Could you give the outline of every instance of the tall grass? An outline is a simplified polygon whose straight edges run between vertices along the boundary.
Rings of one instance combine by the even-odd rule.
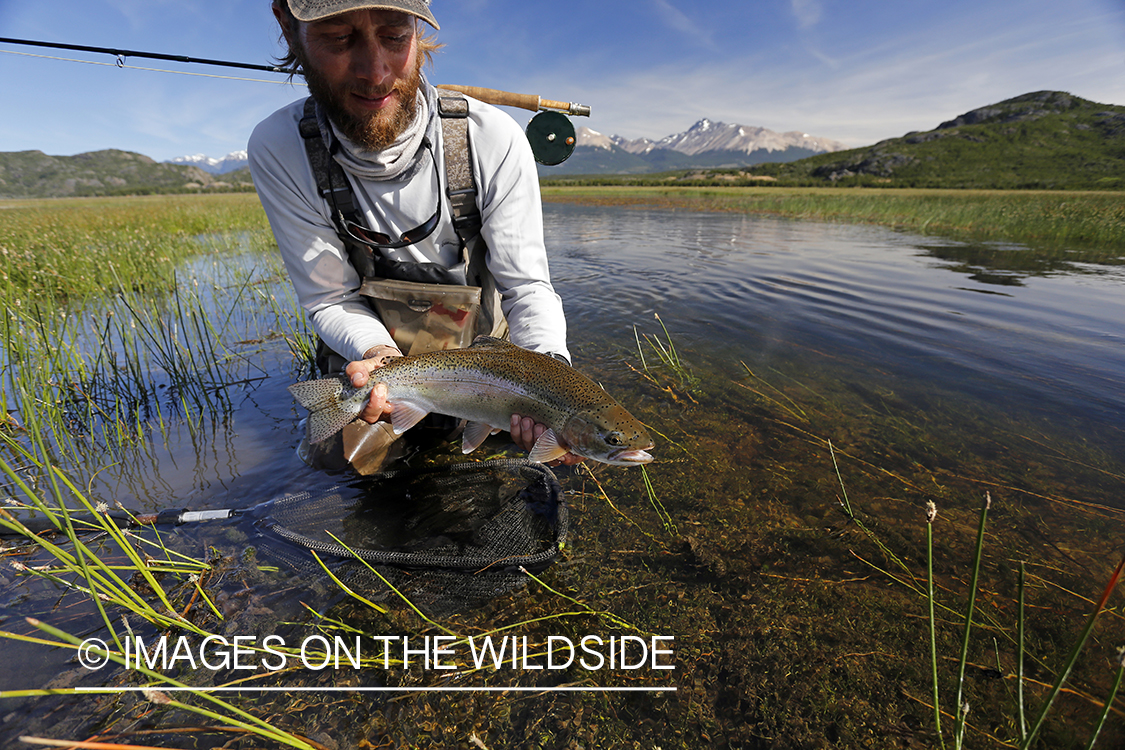
[[[1015,634],[1017,695],[1016,707],[1019,741],[1012,744],[1026,750],[1034,746],[1045,721],[1071,675],[1100,615],[1106,608],[1110,597],[1125,570],[1124,557],[1105,583],[1101,596],[1081,632],[1074,641],[1064,664],[1058,668],[1055,679],[1029,730],[1025,720],[1024,686],[1025,636],[1025,579],[1022,563],[1018,580],[1017,625]],[[934,732],[939,746],[946,748],[940,697],[941,687],[937,631],[939,624],[935,611],[939,608],[948,613],[954,613],[953,605],[939,602],[935,594],[933,528],[938,515],[935,505],[928,501],[926,511],[926,587],[923,591],[915,585],[913,575],[898,556],[891,552],[870,529],[861,526],[869,538],[907,574],[905,578],[892,577],[926,599]],[[985,530],[992,501],[987,492],[979,514],[965,608],[960,621],[961,630],[960,649],[954,660],[957,666],[953,715],[953,748],[965,748],[971,708],[965,690],[966,669],[969,665],[969,649],[974,629],[982,626],[975,614],[977,593],[981,585],[981,566],[985,542]],[[1117,696],[1125,666],[1125,648],[1118,649],[1117,662],[1119,666],[1114,683],[1104,704],[1102,713],[1086,747],[1093,747]],[[994,632],[1005,632],[1003,627],[993,615],[988,618],[987,627]],[[855,522],[854,511],[845,492],[846,514]],[[1001,707],[988,707],[988,717],[994,721]],[[829,447],[837,477],[841,475],[829,441]],[[1046,664],[1054,655],[1045,655],[1039,662]]]
[[[254,194],[229,194],[225,195],[166,196],[28,201],[0,201],[0,296],[13,306],[17,301],[83,299],[108,292],[173,289],[175,271],[181,262],[200,253],[199,237],[210,234],[247,232],[253,247],[264,250],[271,241],[267,221]]]
[[[223,619],[198,580],[211,569],[209,564],[169,550],[157,535],[155,541],[120,526],[107,509],[92,503],[67,475],[49,462],[43,441],[32,436],[32,449],[22,455],[38,472],[40,483],[47,487],[47,493],[37,491],[0,456],[0,469],[18,492],[20,504],[42,514],[54,524],[58,538],[32,532],[13,514],[0,508],[0,527],[21,536],[25,555],[50,561],[43,565],[13,564],[21,573],[46,580],[59,587],[85,597],[94,604],[112,646],[95,654],[129,668],[123,640],[132,636],[133,627],[121,614],[126,613],[164,632],[189,632],[204,637],[216,635],[184,616],[198,596],[219,620]],[[281,745],[313,750],[312,745],[203,690],[193,690],[180,681],[138,663],[131,667],[150,689],[145,694],[154,704],[177,708],[217,721],[221,726],[251,733]],[[0,639],[41,643],[64,649],[78,649],[84,640],[37,618],[28,618],[28,624],[55,639],[50,641],[0,629]],[[84,693],[69,689],[0,691],[0,698]],[[195,702],[172,700],[158,688],[173,687],[184,690]],[[113,543],[89,543],[84,536],[93,531]],[[80,522],[74,515],[83,511],[97,522]]]
[[[214,417],[230,410],[228,387],[261,380],[267,373],[252,355],[269,339],[284,338],[291,352],[307,363],[313,359],[311,336],[275,253],[260,252],[267,247],[262,229],[239,230],[259,222],[260,208],[253,210],[246,196],[199,196],[175,198],[24,203],[0,212],[0,235],[19,249],[0,243],[0,269],[5,277],[3,350],[0,354],[0,404],[6,417],[0,431],[16,442],[34,433],[48,435],[56,461],[70,465],[65,456],[81,456],[102,448],[114,451],[144,438],[149,429],[164,430],[172,417],[183,418],[194,432],[205,414]],[[90,241],[78,262],[51,253],[64,244],[74,245],[84,239]],[[62,264],[47,274],[51,285],[26,287],[52,263]]]
[[[4,310],[0,402],[6,420],[0,427],[0,468],[9,480],[10,504],[50,520],[56,535],[33,534],[15,515],[0,509],[0,527],[22,536],[21,555],[36,564],[13,563],[23,575],[38,577],[91,602],[112,645],[107,658],[123,663],[123,613],[158,629],[212,635],[184,614],[199,599],[220,621],[222,616],[199,581],[211,565],[168,550],[160,540],[121,527],[106,508],[90,501],[62,465],[82,473],[105,463],[104,450],[119,461],[177,416],[197,430],[203,417],[229,412],[228,386],[267,376],[252,354],[258,342],[284,336],[293,352],[308,352],[308,333],[276,258],[257,252],[267,247],[264,219],[253,195],[108,200],[23,202],[0,212],[0,286]],[[171,700],[155,689],[149,699],[157,704],[189,711],[279,744],[309,749],[314,746],[206,693],[189,691],[193,701]],[[51,624],[35,620],[30,624],[52,637],[56,647],[76,648],[80,639]],[[185,687],[168,676],[141,668],[150,685]],[[0,638],[36,640],[13,632],[0,632]],[[69,691],[29,690],[10,694],[36,695]],[[76,517],[76,512],[97,520],[93,525]]]

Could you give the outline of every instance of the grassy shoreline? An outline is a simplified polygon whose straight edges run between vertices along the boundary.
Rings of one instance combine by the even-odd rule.
[[[1117,249],[1125,242],[1125,205],[1118,191],[1033,191],[849,188],[707,187],[567,186],[546,183],[542,188],[544,202],[613,206],[643,206],[677,210],[733,212],[808,220],[874,224],[908,231],[967,239],[1020,242],[1040,245],[1066,243],[1094,251],[1094,258],[1084,257],[1089,262],[1121,263],[1123,254]]]
[[[234,232],[247,232],[247,242],[262,248],[273,242],[263,210],[253,192],[209,195],[176,195],[87,198],[0,200],[0,294],[8,301],[83,299],[129,289],[174,287],[174,270],[187,258],[210,252],[204,237]]]

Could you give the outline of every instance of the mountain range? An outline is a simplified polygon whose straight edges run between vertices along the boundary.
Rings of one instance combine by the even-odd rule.
[[[797,132],[779,134],[765,129],[701,120],[684,132],[655,141],[604,135],[585,127],[577,128],[575,154],[560,167],[541,167],[544,178],[562,177],[559,182],[658,184],[751,184],[976,188],[1125,189],[1125,106],[1092,102],[1064,92],[1038,91],[974,109],[948,120],[929,131],[908,133],[857,149],[842,149],[842,144]],[[159,163],[139,153],[105,150],[68,156],[50,156],[40,151],[0,152],[0,198],[26,198],[242,190],[253,190],[248,167],[233,168],[245,154],[238,151],[221,159],[183,157],[176,163]],[[669,175],[651,175],[657,171],[681,173]]]
[[[114,149],[108,149],[69,156],[53,156],[37,150],[14,152],[0,152],[0,198],[38,198],[216,191],[253,190],[248,168],[216,176],[190,165],[162,163],[142,154]]]
[[[545,177],[558,174],[635,174],[701,167],[729,167],[746,166],[768,162],[789,162],[816,154],[847,149],[843,143],[797,131],[779,133],[765,128],[717,122],[705,118],[698,121],[687,130],[655,141],[645,138],[630,140],[617,135],[605,135],[585,126],[576,127],[576,148],[570,159],[557,167],[541,168],[539,173]]]
[[[201,154],[176,157],[164,163],[194,166],[208,173],[215,175],[225,174],[248,166],[248,156],[246,150],[238,150],[230,153],[223,157],[218,159]]]
[[[557,167],[546,167],[539,170],[544,177],[554,174],[639,173],[693,167],[742,166],[762,163],[791,161],[815,154],[838,151],[848,147],[837,141],[816,137],[797,131],[780,133],[764,128],[714,122],[704,117],[687,130],[655,141],[645,138],[630,140],[617,135],[607,136],[584,126],[576,127],[576,149],[570,159]],[[247,167],[246,150],[232,152],[219,160],[202,154],[177,157],[165,163],[193,166],[216,176]]]

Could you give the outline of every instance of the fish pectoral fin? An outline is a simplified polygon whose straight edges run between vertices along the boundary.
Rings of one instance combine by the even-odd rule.
[[[489,424],[481,422],[469,422],[463,431],[462,440],[462,450],[464,454],[468,454],[472,452],[483,443],[486,438],[499,431],[492,428]]]
[[[391,420],[394,432],[397,436],[401,434],[414,426],[428,415],[429,411],[421,407],[409,402],[394,402],[391,414]]]
[[[567,448],[560,445],[557,437],[552,429],[547,429],[536,442],[529,454],[529,460],[534,462],[545,463],[560,458],[569,452]]]

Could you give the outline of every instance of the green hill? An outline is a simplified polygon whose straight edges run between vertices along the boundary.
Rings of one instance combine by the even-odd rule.
[[[817,155],[784,163],[768,163],[732,169],[706,168],[645,175],[600,174],[545,176],[544,184],[692,185],[867,186],[894,187],[999,189],[1125,189],[1125,106],[1094,103],[1062,92],[1043,91],[1027,94],[967,112],[927,132],[914,132],[865,147]]]
[[[69,156],[50,156],[40,151],[0,152],[0,198],[34,198],[184,192],[207,190],[251,189],[248,170],[220,176],[213,176],[193,166],[159,163],[144,155],[118,150],[104,150]]]
[[[1125,107],[1095,103],[1061,92],[1042,91],[1028,94],[970,111],[929,131],[911,133],[863,148],[820,155],[794,162],[756,166],[744,171],[759,178],[771,177],[786,185],[883,185],[907,187],[1085,189],[1125,188]]]

